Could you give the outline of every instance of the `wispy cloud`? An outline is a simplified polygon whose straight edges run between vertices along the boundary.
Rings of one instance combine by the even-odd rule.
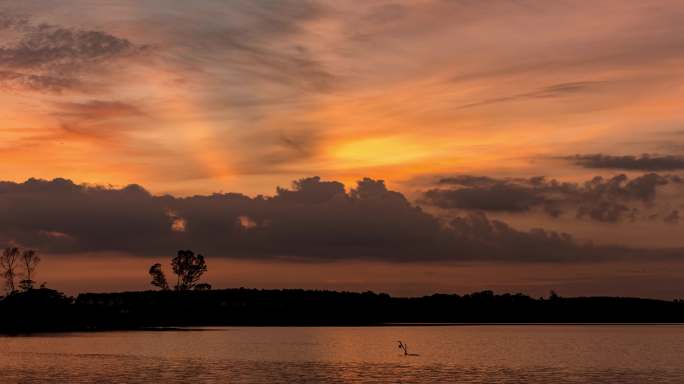
[[[529,92],[506,96],[488,99],[459,106],[455,109],[464,109],[485,106],[498,103],[511,102],[519,100],[532,99],[538,99],[559,98],[585,92],[598,91],[600,86],[605,82],[597,81],[579,81],[577,82],[571,82],[554,84]]]
[[[84,102],[66,102],[56,103],[59,109],[54,115],[64,118],[83,120],[96,120],[123,117],[138,116],[144,115],[142,111],[134,105],[116,101],[91,100]]]
[[[94,66],[119,58],[134,55],[147,48],[143,46],[137,46],[126,39],[117,37],[102,31],[77,29],[42,23],[36,25],[28,18],[1,13],[0,18],[0,26],[4,32],[5,37],[0,43],[0,81],[16,88],[22,87],[28,90],[55,92],[75,88],[82,84],[78,75]]]
[[[357,4],[319,0],[273,2],[268,0],[222,2],[203,0],[194,3],[170,2],[162,6],[157,2],[91,3],[74,0],[58,5],[31,0],[0,5],[0,86],[6,127],[16,129],[1,138],[7,143],[32,142],[35,156],[50,160],[33,165],[41,176],[65,176],[64,169],[79,170],[66,175],[83,181],[95,174],[121,184],[144,178],[152,190],[208,192],[229,185],[249,186],[254,193],[264,193],[269,184],[314,173],[349,181],[365,175],[405,180],[424,173],[446,173],[457,167],[463,172],[545,174],[549,166],[524,160],[538,154],[615,153],[617,131],[644,132],[664,122],[673,127],[683,124],[678,101],[682,99],[682,9],[676,1],[653,3],[611,0],[589,5],[529,0],[498,3],[458,1],[397,1]],[[19,158],[5,154],[0,170],[18,180]],[[47,140],[36,142],[36,131],[61,135],[67,154]],[[641,143],[628,150],[643,153],[657,151]],[[202,183],[189,183],[187,175],[202,175]],[[561,173],[581,172],[567,162]],[[82,144],[84,137],[108,139]],[[105,154],[92,162],[92,153]]]
[[[618,156],[614,155],[597,154],[583,155],[577,155],[563,158],[584,168],[607,169],[636,170],[641,171],[671,171],[684,169],[684,156],[666,155],[654,155],[644,154],[639,156],[629,155]]]

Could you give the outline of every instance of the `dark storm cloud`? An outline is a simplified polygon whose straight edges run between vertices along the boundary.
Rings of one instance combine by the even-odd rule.
[[[537,177],[526,179],[496,179],[474,176],[462,176],[440,179],[440,185],[452,185],[447,188],[443,187],[430,189],[424,193],[422,202],[445,209],[477,210],[496,212],[528,212],[534,210],[540,210],[555,218],[570,210],[578,218],[586,218],[602,222],[616,222],[626,219],[634,220],[638,218],[639,207],[654,205],[658,188],[668,185],[680,185],[682,181],[680,177],[650,173],[631,179],[624,175],[620,175],[610,178],[596,177],[582,184],[563,182]]]
[[[425,197],[429,202],[442,208],[460,208],[490,211],[510,211],[514,212],[529,211],[531,208],[540,204],[544,201],[542,196],[531,191],[529,187],[505,182],[501,182],[483,187],[472,187],[466,188],[445,190],[441,189],[433,189],[426,192]]]
[[[462,260],[549,261],[584,260],[632,256],[637,251],[580,244],[568,235],[543,230],[519,231],[502,222],[488,219],[483,213],[473,213],[444,223],[408,202],[402,194],[387,189],[381,180],[363,179],[347,193],[342,183],[321,181],[318,177],[296,181],[291,188],[278,188],[274,196],[253,198],[233,193],[178,198],[170,196],[153,196],[140,186],[131,185],[121,189],[78,185],[63,179],[48,181],[31,179],[23,183],[0,182],[0,234],[4,243],[14,242],[48,252],[119,251],[142,255],[172,254],[176,249],[188,247],[216,256],[267,259],[325,260],[352,259],[398,261]]]
[[[600,154],[593,154],[589,155],[577,155],[564,158],[584,168],[613,169],[651,171],[667,171],[684,169],[684,157],[671,155],[650,155],[646,154],[639,156],[633,156],[629,155],[623,156],[616,156]]]
[[[0,13],[0,28],[5,34],[0,42],[0,83],[17,88],[39,91],[54,92],[75,88],[82,84],[78,79],[78,74],[108,60],[133,55],[146,48],[137,46],[125,39],[114,36],[103,31],[77,29],[48,24],[34,24],[28,18]]]

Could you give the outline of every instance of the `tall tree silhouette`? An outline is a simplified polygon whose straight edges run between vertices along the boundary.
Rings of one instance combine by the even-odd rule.
[[[6,290],[10,293],[16,292],[15,285],[15,279],[17,275],[16,271],[20,252],[18,248],[14,247],[9,247],[4,249],[4,250],[0,256],[0,267],[2,270],[2,275],[5,280]]]
[[[34,279],[36,267],[40,263],[41,259],[34,250],[24,250],[21,255],[21,263],[24,269],[24,279],[19,283],[21,290],[27,291],[34,288],[35,283]]]
[[[176,290],[188,290],[193,288],[202,275],[207,269],[206,263],[203,255],[199,254],[195,255],[193,251],[189,250],[179,250],[176,257],[172,258],[172,267],[174,272],[177,276]]]
[[[150,267],[149,272],[152,278],[151,284],[163,290],[169,290],[169,286],[166,278],[163,272],[161,264],[157,263]]]

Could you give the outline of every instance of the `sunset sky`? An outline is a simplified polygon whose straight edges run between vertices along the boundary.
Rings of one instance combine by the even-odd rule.
[[[377,1],[240,0],[0,1],[0,208],[0,242],[38,249],[44,257],[39,280],[69,292],[148,288],[147,267],[185,247],[206,254],[209,265],[207,280],[217,287],[291,287],[385,291],[402,296],[490,289],[544,295],[551,289],[567,295],[628,295],[669,298],[684,297],[684,93],[684,6],[681,1],[481,1],[453,0]]]

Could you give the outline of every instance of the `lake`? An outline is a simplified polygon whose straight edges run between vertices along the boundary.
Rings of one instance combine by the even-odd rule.
[[[542,325],[502,326],[402,326],[380,327],[232,327],[183,330],[82,333],[0,337],[0,383],[34,383],[49,382],[74,383],[301,383],[546,383],[684,383],[684,325]],[[407,343],[409,351],[420,356],[405,356],[397,346],[397,339]]]

